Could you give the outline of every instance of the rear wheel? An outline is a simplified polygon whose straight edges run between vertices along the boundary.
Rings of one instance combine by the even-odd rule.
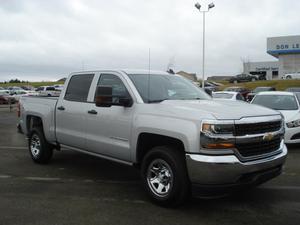
[[[143,181],[144,186],[148,194],[153,201],[158,204],[165,206],[176,206],[182,204],[186,200],[189,195],[190,191],[190,187],[183,153],[176,149],[165,146],[160,146],[154,148],[147,153],[143,160],[142,165],[141,173]]]
[[[286,79],[292,79],[292,77],[291,76],[287,76]]]
[[[53,146],[47,142],[47,141],[44,136],[44,134],[41,127],[37,128],[33,128],[29,138],[29,152],[34,162],[42,164],[48,163],[52,157],[53,153]]]

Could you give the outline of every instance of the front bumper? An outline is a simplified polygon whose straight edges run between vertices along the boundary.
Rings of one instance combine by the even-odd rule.
[[[254,183],[260,178],[260,174],[262,175],[269,171],[273,170],[277,168],[281,171],[281,168],[284,163],[287,156],[287,150],[286,145],[282,143],[280,147],[280,153],[276,155],[265,158],[247,162],[242,162],[234,155],[213,156],[198,154],[186,154],[186,160],[187,168],[190,180],[193,184],[202,185],[217,185],[215,186],[225,185],[223,186],[230,185],[249,184]]]

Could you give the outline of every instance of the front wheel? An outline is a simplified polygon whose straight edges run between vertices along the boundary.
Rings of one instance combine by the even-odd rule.
[[[153,201],[158,204],[165,206],[176,206],[182,204],[186,200],[189,195],[190,189],[189,181],[183,152],[179,150],[165,146],[160,146],[152,149],[147,153],[143,160],[142,165],[141,173],[143,181],[144,186],[148,194]]]
[[[42,130],[42,128],[33,128],[33,129],[30,135],[29,140],[28,147],[29,145],[29,152],[34,162],[41,164],[45,164],[49,162],[52,157],[53,153],[53,147],[52,145],[48,143],[44,136],[44,134]]]

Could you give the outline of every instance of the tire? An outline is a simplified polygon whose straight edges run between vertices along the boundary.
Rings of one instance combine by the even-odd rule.
[[[286,79],[292,79],[292,77],[291,76],[287,76]]]
[[[28,142],[29,152],[32,159],[35,163],[44,164],[48,163],[51,159],[53,155],[53,146],[46,141],[42,128],[38,127],[39,128],[33,128],[30,134]]]
[[[142,178],[144,187],[149,196],[153,202],[162,206],[169,207],[174,207],[183,204],[190,194],[190,182],[188,177],[184,155],[180,150],[166,146],[160,146],[152,149],[147,153],[142,162],[141,173]]]

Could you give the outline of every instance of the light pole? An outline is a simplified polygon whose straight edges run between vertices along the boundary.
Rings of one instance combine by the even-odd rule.
[[[203,14],[203,50],[202,61],[203,59],[202,64],[202,88],[204,89],[205,72],[205,13],[207,13],[211,8],[215,7],[214,3],[210,3],[208,6],[207,10],[201,10],[201,5],[197,2],[195,5],[195,6],[199,11],[200,12]]]

